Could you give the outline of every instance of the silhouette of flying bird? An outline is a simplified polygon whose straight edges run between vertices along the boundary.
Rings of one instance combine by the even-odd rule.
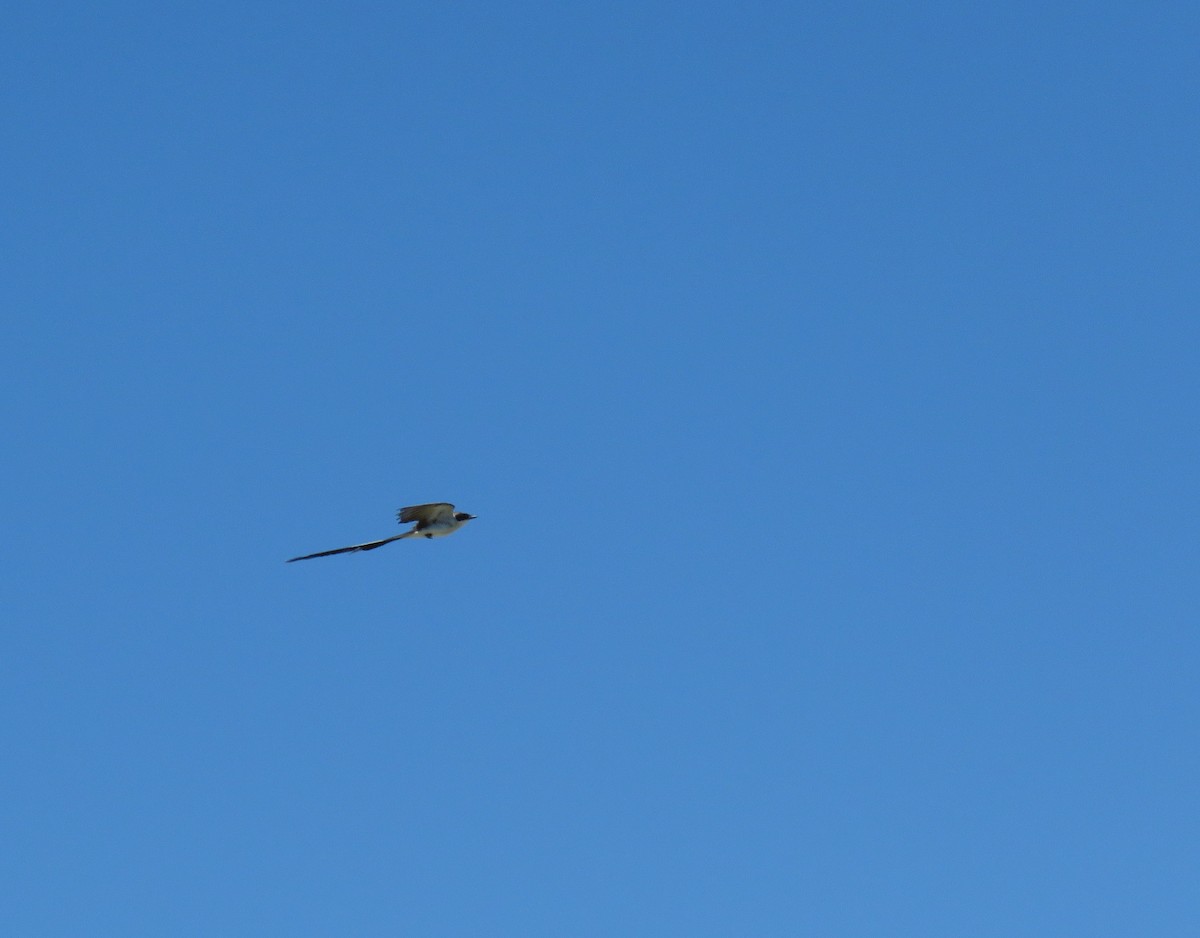
[[[414,527],[406,532],[379,540],[291,558],[287,562],[309,559],[344,553],[371,550],[397,540],[413,537],[433,538],[452,534],[477,516],[454,511],[455,506],[449,503],[431,503],[402,508],[397,513],[399,523],[404,524],[416,522]]]

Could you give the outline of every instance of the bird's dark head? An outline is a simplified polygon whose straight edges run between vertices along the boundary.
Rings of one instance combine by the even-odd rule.
[[[472,515],[464,512],[459,512],[454,515],[456,521],[460,522],[464,522],[475,519],[477,516]]]

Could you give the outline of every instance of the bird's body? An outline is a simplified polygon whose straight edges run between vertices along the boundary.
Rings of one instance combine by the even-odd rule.
[[[351,552],[371,550],[397,540],[415,537],[435,538],[452,534],[477,516],[454,511],[454,505],[449,503],[431,503],[401,508],[397,513],[399,523],[404,524],[415,522],[415,526],[406,532],[383,539],[292,558],[288,562]]]

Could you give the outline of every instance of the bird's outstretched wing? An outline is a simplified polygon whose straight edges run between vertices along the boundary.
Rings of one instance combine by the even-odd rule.
[[[365,551],[371,550],[396,540],[408,537],[411,532],[406,533],[371,542],[310,554],[289,559],[288,562],[327,556],[350,552]]]
[[[397,512],[399,523],[417,522],[420,527],[435,523],[440,520],[448,521],[453,519],[454,513],[454,505],[449,503],[431,503],[427,504],[405,507]]]

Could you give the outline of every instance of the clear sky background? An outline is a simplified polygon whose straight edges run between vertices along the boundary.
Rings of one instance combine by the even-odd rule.
[[[1190,936],[1200,920],[1197,580],[1200,13],[1194,3],[640,3],[11,3],[0,31],[2,89],[3,628],[0,655],[0,931],[9,936],[973,936]],[[444,499],[480,517],[452,538],[287,565],[286,557],[394,534],[396,507]]]

